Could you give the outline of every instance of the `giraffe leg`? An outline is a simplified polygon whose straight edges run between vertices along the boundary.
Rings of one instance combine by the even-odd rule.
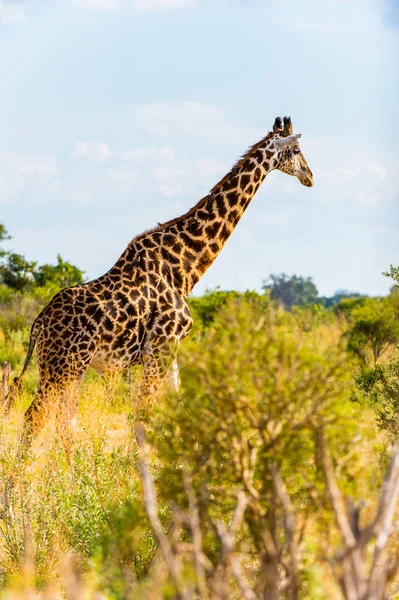
[[[72,430],[76,430],[77,424],[77,419],[78,405],[80,394],[80,388],[86,372],[86,368],[79,376],[77,379],[68,385],[67,389],[64,390],[60,396],[64,413],[66,418],[69,425]]]
[[[150,353],[143,353],[142,355],[143,373],[138,392],[137,404],[139,409],[150,407],[155,399],[161,387],[165,375],[164,370],[162,367],[162,362],[157,353],[152,352]]]
[[[51,403],[56,403],[61,411],[63,418],[59,421],[62,425],[66,424],[70,429],[74,429],[76,424],[76,418],[81,380],[82,381],[85,371],[79,375],[76,375],[67,381],[60,381],[56,384],[52,383],[50,384],[46,378],[42,378],[39,389],[32,402],[25,413],[24,418],[24,438],[31,439],[39,430],[44,417],[45,409]]]
[[[159,335],[159,329],[165,326],[163,313],[151,317],[151,329],[142,347],[141,359],[144,369],[139,389],[137,405],[141,409],[148,410],[158,395],[166,376],[170,371],[169,384],[171,388],[177,390],[180,386],[180,380],[176,356],[179,343],[186,337],[192,326],[192,319],[187,306],[185,311],[181,312],[184,302],[180,298],[176,305],[176,311],[173,311],[173,318],[168,324],[173,333],[169,334],[169,337]],[[168,304],[167,310],[172,309]]]
[[[25,412],[24,417],[23,439],[30,442],[32,437],[37,433],[40,428],[40,425],[43,418],[43,410],[49,400],[50,396],[54,398],[54,392],[47,383],[41,381],[39,388],[34,397],[31,403]]]
[[[179,390],[181,386],[181,382],[177,358],[175,357],[169,370],[168,375],[168,384],[169,388],[173,391],[179,391]]]
[[[165,348],[152,350],[153,351],[143,352],[141,357],[143,366],[143,373],[138,392],[136,407],[137,415],[146,416],[149,410],[161,392],[166,380],[173,389],[178,389],[179,376],[175,353],[168,344]],[[172,364],[172,375],[170,375],[170,368]]]

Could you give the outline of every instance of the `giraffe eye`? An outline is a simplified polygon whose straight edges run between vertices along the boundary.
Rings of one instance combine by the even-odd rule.
[[[294,149],[293,152],[293,154],[300,154],[300,150],[298,149]]]

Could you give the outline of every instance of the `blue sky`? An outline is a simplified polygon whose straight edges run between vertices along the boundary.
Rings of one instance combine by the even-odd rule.
[[[275,116],[290,114],[296,131],[302,133],[301,147],[316,178],[313,189],[304,188],[297,180],[276,171],[268,177],[217,260],[194,290],[198,293],[216,285],[229,289],[258,289],[271,272],[312,276],[321,293],[328,295],[341,288],[372,294],[385,294],[392,283],[380,274],[392,263],[399,264],[399,179],[397,110],[399,95],[399,3],[395,0],[181,0],[0,0],[0,219],[14,236],[9,247],[41,262],[53,262],[58,253],[83,269],[90,279],[100,275],[113,265],[133,235],[186,211],[220,179],[243,152],[271,129]]]

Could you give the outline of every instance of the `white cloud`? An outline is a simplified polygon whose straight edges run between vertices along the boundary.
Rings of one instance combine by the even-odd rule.
[[[173,8],[178,8],[189,7],[197,5],[197,0],[132,0],[132,4],[134,8],[141,10],[153,10]]]
[[[170,144],[151,145],[139,148],[110,149],[108,144],[76,140],[73,153],[58,158],[53,156],[0,155],[0,202],[24,202],[31,197],[35,203],[60,202],[73,202],[83,206],[91,203],[123,205],[134,203],[141,214],[147,214],[149,203],[155,202],[156,220],[163,221],[182,213],[203,196],[224,176],[246,146],[259,138],[259,134],[229,124],[220,108],[195,105],[172,105],[172,109],[156,111],[139,110],[137,115],[143,117],[143,125],[153,131],[169,131],[171,135],[202,137],[204,128],[208,131],[204,153],[198,144],[190,153],[179,152]],[[362,210],[367,214],[391,203],[397,195],[399,174],[395,168],[396,157],[387,155],[373,145],[358,145],[339,140],[309,139],[304,135],[301,147],[314,173],[315,187],[309,192],[304,190],[297,180],[278,172],[272,173],[260,190],[258,202],[266,198],[267,205],[282,198],[289,203],[291,198],[305,192],[319,206],[325,205],[327,210]],[[238,153],[230,147],[228,151],[222,153],[215,143],[224,134],[228,141],[235,140],[230,146],[238,146]],[[210,120],[205,124],[201,124],[204,117]],[[238,143],[240,136],[246,140]],[[185,117],[180,122],[178,115]],[[147,225],[153,225],[150,218]]]
[[[197,199],[206,195],[211,188],[218,180],[222,178],[229,168],[227,165],[208,158],[193,158],[181,157],[172,165],[168,164],[158,165],[154,166],[151,173],[151,178],[156,181],[160,191],[167,197],[193,197]]]
[[[333,33],[346,31],[348,32],[352,32],[359,29],[359,25],[349,22],[341,22],[325,19],[307,19],[301,17],[293,19],[290,24],[293,29],[298,31],[307,32]]]
[[[60,170],[56,164],[57,163],[41,162],[37,163],[27,162],[19,165],[19,172],[24,175],[28,175],[35,176],[39,177],[42,181],[46,181],[60,173]]]
[[[111,186],[117,186],[118,191],[121,193],[127,193],[131,191],[137,181],[137,171],[132,171],[129,165],[121,164],[115,167],[107,169],[106,176],[107,178],[107,182],[111,184]]]
[[[72,0],[73,4],[78,7],[96,11],[115,11],[124,6],[130,5],[138,10],[145,11],[168,9],[175,9],[192,7],[198,5],[198,0]]]
[[[45,191],[49,186],[54,184],[57,179],[61,174],[61,170],[57,162],[57,158],[52,155],[43,155],[31,156],[21,155],[14,153],[2,153],[0,156],[0,184],[1,188],[0,203],[6,203],[15,201],[24,191],[34,189],[42,197]]]
[[[9,24],[22,23],[27,21],[26,4],[16,4],[12,2],[5,0],[0,0],[0,24]]]
[[[168,146],[151,146],[147,148],[141,149],[136,149],[126,152],[122,154],[122,159],[126,161],[131,161],[135,163],[145,163],[163,159],[171,161],[175,159],[175,152],[171,147],[167,145]]]
[[[219,107],[209,104],[194,102],[188,102],[177,104],[160,102],[156,103],[135,106],[133,110],[136,124],[150,134],[160,136],[170,136],[175,135],[193,138],[201,138],[213,143],[228,144],[232,142],[253,143],[261,137],[262,132],[241,127],[230,123],[226,118],[223,110]]]
[[[74,5],[79,7],[97,11],[112,11],[117,10],[118,6],[118,0],[73,0]]]
[[[342,173],[343,173],[346,180],[348,181],[352,181],[358,177],[361,171],[361,166],[357,166],[352,168],[342,169]]]
[[[110,150],[108,144],[104,143],[97,143],[76,141],[75,144],[74,158],[86,158],[94,162],[103,162],[109,160],[111,156]]]
[[[375,194],[369,193],[369,192],[362,189],[358,193],[356,197],[358,205],[362,207],[371,207],[379,204],[381,199],[378,195],[379,194]]]
[[[368,166],[368,170],[372,173],[376,175],[381,179],[385,179],[387,174],[387,170],[384,166],[380,166],[376,164],[369,164]]]
[[[71,200],[77,204],[85,206],[91,204],[92,200],[90,193],[88,191],[84,191],[73,189],[68,194],[68,195]]]
[[[340,204],[354,207],[358,206],[373,211],[377,206],[387,205],[396,198],[399,185],[399,173],[396,167],[398,157],[394,154],[390,154],[372,144],[366,144],[348,143],[342,140],[308,139],[304,135],[301,146],[313,172],[315,181],[314,192],[323,204]]]

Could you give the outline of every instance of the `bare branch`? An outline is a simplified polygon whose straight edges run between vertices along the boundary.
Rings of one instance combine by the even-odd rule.
[[[192,481],[186,471],[184,471],[183,478],[185,490],[189,501],[189,506],[190,510],[189,515],[190,528],[192,536],[195,568],[196,573],[199,598],[207,600],[208,596],[205,579],[204,560],[202,541],[202,535],[200,526],[200,522],[197,498],[192,483]]]
[[[237,496],[237,503],[229,530],[222,521],[217,521],[215,524],[216,531],[222,543],[224,561],[230,564],[233,574],[237,582],[244,600],[257,600],[257,597],[249,585],[242,573],[240,564],[234,553],[235,549],[235,536],[238,529],[242,522],[248,501],[243,491],[240,491]]]
[[[347,547],[352,548],[356,546],[356,539],[346,512],[345,502],[337,485],[331,459],[326,451],[324,439],[320,433],[319,438],[319,442],[322,460],[322,464],[329,494],[337,523]]]
[[[165,560],[168,570],[175,584],[179,599],[184,600],[189,600],[188,592],[184,586],[181,575],[181,564],[178,556],[174,554],[160,522],[158,514],[155,489],[152,476],[147,465],[147,453],[144,430],[141,425],[136,425],[136,438],[140,457],[139,466],[144,492],[144,500],[146,511]]]
[[[289,576],[290,582],[290,599],[295,600],[298,596],[299,591],[298,580],[298,548],[295,540],[296,522],[293,506],[283,481],[282,480],[278,469],[276,465],[271,465],[271,470],[274,486],[278,497],[283,507],[284,513],[284,527],[287,539],[287,543],[290,560]]]
[[[395,562],[389,566],[386,549],[389,538],[393,532],[393,519],[399,496],[399,447],[394,447],[388,469],[384,479],[375,517],[370,525],[361,530],[359,526],[359,516],[352,506],[348,508],[353,512],[351,524],[344,503],[335,479],[331,460],[326,451],[323,438],[320,433],[319,438],[323,468],[331,501],[338,526],[346,546],[344,550],[335,555],[333,563],[340,564],[343,578],[338,580],[346,600],[381,600],[386,594],[387,583],[395,571]],[[366,575],[365,550],[368,543],[373,537],[377,537],[368,577]]]
[[[399,449],[396,445],[393,450],[391,459],[386,476],[384,480],[383,487],[377,512],[376,524],[380,524],[375,546],[372,564],[368,583],[369,587],[369,599],[378,598],[378,591],[385,582],[387,569],[387,557],[383,558],[384,553],[391,530],[392,522],[397,503],[399,492]]]
[[[357,540],[348,517],[344,500],[337,484],[331,459],[328,454],[325,447],[325,442],[321,432],[319,432],[318,439],[321,455],[323,469],[332,506],[339,530],[348,549],[348,562],[344,561],[342,563],[343,580],[340,583],[347,600],[357,600],[363,597],[363,593],[365,589],[366,581],[365,567],[362,554],[362,548],[357,544]]]

